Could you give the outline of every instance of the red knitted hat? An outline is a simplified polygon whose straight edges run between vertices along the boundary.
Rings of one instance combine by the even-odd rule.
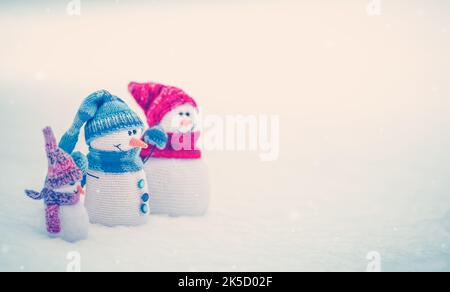
[[[179,106],[186,104],[190,104],[196,108],[198,107],[195,101],[181,89],[171,86],[166,86],[161,84],[149,82],[150,83],[141,83],[131,82],[128,87],[129,91],[144,111],[147,118],[148,126],[151,127],[158,125],[167,113]]]

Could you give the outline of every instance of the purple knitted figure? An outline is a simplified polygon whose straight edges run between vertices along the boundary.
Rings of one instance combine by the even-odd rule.
[[[61,231],[61,225],[59,215],[59,206],[57,205],[50,205],[46,207],[46,219],[47,229],[48,233],[53,234],[59,234]]]
[[[25,192],[28,197],[37,200],[43,200],[46,206],[45,213],[47,231],[51,236],[58,235],[65,231],[67,234],[63,238],[69,241],[74,241],[84,239],[87,235],[88,216],[83,206],[79,206],[80,196],[83,192],[81,185],[83,178],[83,171],[75,162],[73,158],[57,146],[56,140],[50,127],[43,129],[44,135],[46,152],[48,160],[48,173],[46,178],[44,187],[41,192],[26,190]],[[67,209],[66,214],[71,221],[80,219],[80,225],[76,228],[76,234],[69,234],[68,230],[64,230],[61,218],[61,209],[67,206],[73,206],[73,210]],[[79,162],[81,157],[76,157]],[[74,225],[72,221],[70,225]]]
[[[46,187],[39,193],[27,190],[25,191],[28,196],[36,200],[40,200],[43,199],[46,206],[46,217],[47,231],[51,234],[59,234],[61,231],[61,224],[59,214],[60,206],[67,206],[74,205],[78,203],[80,199],[80,192],[74,193],[69,193],[57,192]]]

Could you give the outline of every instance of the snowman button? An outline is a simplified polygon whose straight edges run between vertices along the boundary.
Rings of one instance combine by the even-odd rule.
[[[141,207],[141,211],[143,214],[147,214],[149,212],[149,208],[147,204],[142,204]]]
[[[146,193],[141,196],[141,200],[145,203],[148,202],[150,197],[148,193]]]
[[[145,183],[144,179],[140,179],[138,182],[138,187],[139,189],[143,189],[145,187]]]

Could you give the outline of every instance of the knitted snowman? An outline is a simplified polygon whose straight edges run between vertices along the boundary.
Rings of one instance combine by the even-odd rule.
[[[209,183],[207,167],[203,161],[201,151],[195,147],[200,134],[198,127],[199,123],[199,114],[196,102],[184,92],[177,88],[154,83],[146,83],[142,84],[132,82],[129,86],[129,91],[145,112],[150,129],[146,132],[144,139],[150,144],[155,144],[154,133],[161,129],[166,133],[168,139],[166,144],[150,147],[142,151],[141,156],[145,163],[144,167],[149,185],[149,190],[152,196],[152,213],[174,216],[200,216],[206,214],[209,203]]]
[[[89,219],[86,210],[80,200],[80,196],[83,192],[82,184],[83,176],[82,168],[86,165],[85,158],[79,153],[75,153],[73,158],[61,149],[57,147],[57,143],[51,128],[48,127],[44,129],[45,146],[48,160],[48,174],[45,181],[45,186],[41,192],[26,190],[26,194],[31,198],[37,200],[44,200],[45,206],[45,214],[47,230],[50,237],[60,237],[66,241],[73,242],[86,239],[88,235]],[[78,166],[74,159],[75,159],[81,164]]]
[[[89,148],[85,203],[91,223],[112,227],[117,226],[135,226],[144,224],[148,221],[149,207],[149,196],[142,161],[139,156],[141,148],[147,148],[146,144],[139,139],[142,134],[144,125],[141,119],[119,98],[106,91],[99,91],[87,97],[83,102],[76,116],[72,126],[63,137],[60,142],[60,147],[70,153],[77,143],[80,130],[84,126],[86,143]]]

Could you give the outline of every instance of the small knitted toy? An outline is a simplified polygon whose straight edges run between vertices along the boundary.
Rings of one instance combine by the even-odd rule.
[[[60,147],[68,152],[72,152],[78,141],[80,130],[84,125],[86,143],[89,147],[85,203],[91,223],[101,224],[107,226],[134,226],[144,224],[148,221],[149,207],[149,197],[142,161],[139,156],[141,148],[146,148],[147,144],[140,140],[144,126],[142,120],[119,98],[106,91],[98,91],[87,97],[83,102],[70,129],[66,133],[61,140]]]
[[[46,178],[45,185],[41,192],[26,190],[26,194],[33,199],[38,200],[44,200],[46,208],[45,215],[48,234],[52,237],[60,237],[66,241],[73,242],[87,238],[89,221],[87,213],[83,205],[80,201],[80,195],[84,192],[81,183],[83,176],[83,169],[86,164],[81,153],[75,153],[73,158],[58,147],[52,129],[48,127],[44,129],[45,146],[48,160],[48,174]],[[80,165],[76,165],[75,159]]]
[[[154,146],[142,151],[141,156],[145,162],[144,167],[152,196],[152,214],[164,214],[172,216],[200,216],[206,214],[209,203],[209,181],[207,168],[201,158],[201,151],[195,146],[200,134],[198,127],[198,111],[196,102],[180,89],[155,83],[137,83],[131,82],[128,89],[137,102],[145,112],[150,129],[144,134],[144,140]],[[162,129],[167,135],[168,142],[164,144],[166,138],[158,134],[158,129]]]

